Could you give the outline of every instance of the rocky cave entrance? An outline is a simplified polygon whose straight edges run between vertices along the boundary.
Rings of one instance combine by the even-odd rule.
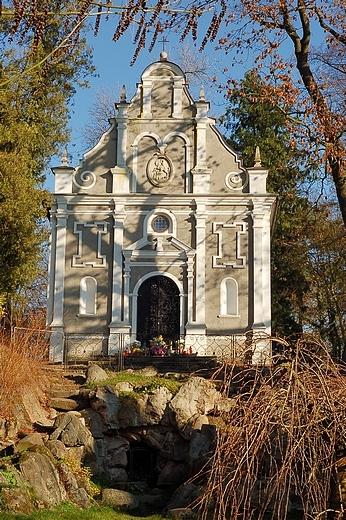
[[[127,453],[128,463],[127,470],[129,481],[135,482],[144,481],[155,486],[157,481],[156,463],[157,461],[156,452],[144,444],[139,444],[141,445],[132,446]]]

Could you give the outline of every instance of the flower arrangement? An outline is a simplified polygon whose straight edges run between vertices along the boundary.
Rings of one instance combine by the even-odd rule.
[[[151,355],[156,356],[165,356],[166,352],[166,351],[165,347],[158,345],[152,345],[149,350],[150,350]]]
[[[142,352],[141,346],[141,342],[137,340],[135,340],[131,345],[131,347],[130,354],[135,355],[140,355]]]
[[[150,354],[154,356],[165,356],[166,352],[166,344],[164,340],[162,335],[158,335],[158,336],[153,338],[150,342]]]

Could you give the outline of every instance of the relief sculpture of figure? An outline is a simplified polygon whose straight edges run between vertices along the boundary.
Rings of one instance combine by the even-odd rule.
[[[166,160],[163,158],[159,158],[155,160],[154,165],[152,172],[152,178],[158,182],[163,182],[168,180],[170,175],[170,167]]]
[[[170,163],[165,157],[159,156],[154,156],[149,163],[147,173],[149,181],[153,184],[157,186],[167,183],[170,180],[172,171]]]

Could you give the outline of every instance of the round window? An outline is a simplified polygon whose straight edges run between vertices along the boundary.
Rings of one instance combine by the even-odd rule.
[[[157,232],[162,232],[166,231],[169,227],[169,220],[165,217],[160,215],[160,216],[155,217],[152,222],[152,228]]]

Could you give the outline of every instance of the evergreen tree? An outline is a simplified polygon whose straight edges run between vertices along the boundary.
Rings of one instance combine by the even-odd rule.
[[[306,300],[305,296],[309,289],[308,256],[308,246],[306,240],[312,221],[313,205],[302,193],[300,187],[307,178],[307,174],[313,174],[313,165],[307,164],[307,156],[295,146],[285,123],[285,114],[279,107],[261,99],[263,84],[258,76],[250,72],[245,75],[240,88],[233,91],[228,109],[221,121],[229,132],[228,142],[236,150],[240,152],[246,167],[253,166],[255,145],[260,147],[262,165],[269,169],[268,182],[268,190],[279,195],[279,211],[272,243],[272,308],[273,332],[285,337],[296,332],[301,332],[306,312]]]

